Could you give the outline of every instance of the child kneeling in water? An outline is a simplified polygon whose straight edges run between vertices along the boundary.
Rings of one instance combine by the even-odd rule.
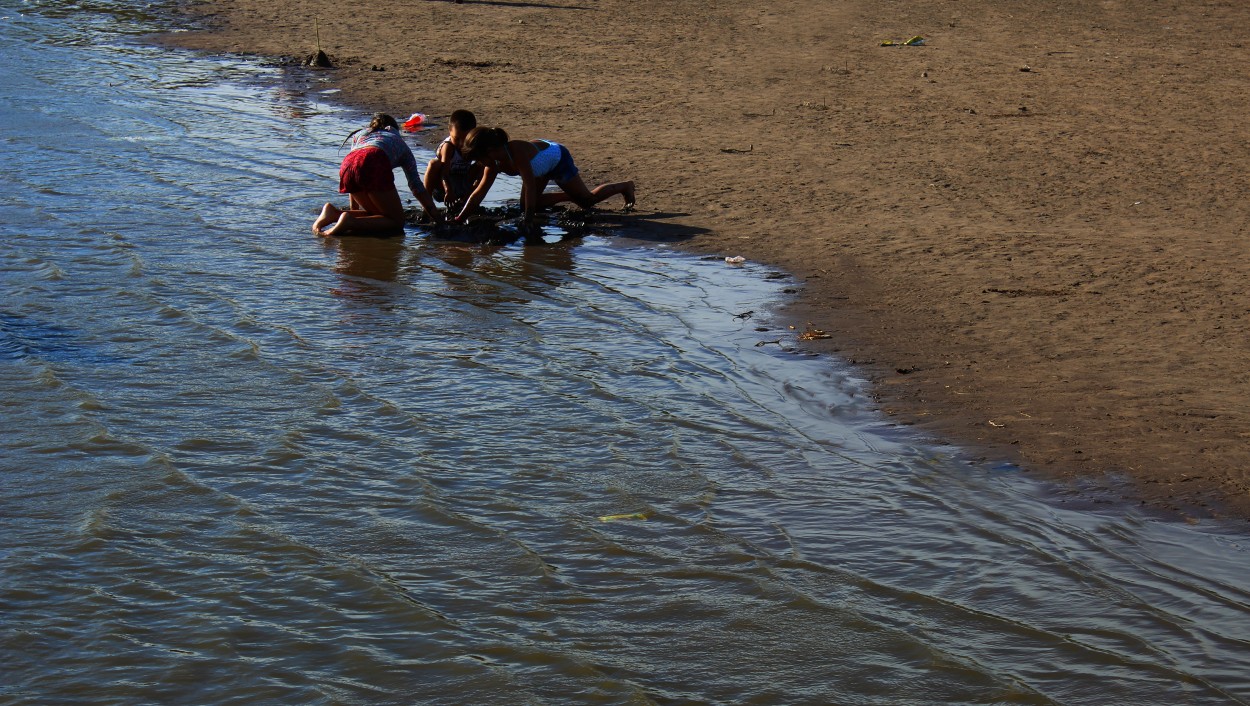
[[[403,167],[410,190],[435,223],[443,220],[421,180],[413,154],[400,133],[397,121],[391,115],[376,113],[367,128],[351,132],[344,144],[351,140],[352,147],[340,166],[340,193],[349,193],[349,207],[344,211],[327,202],[312,227],[315,234],[327,236],[394,233],[402,230],[405,219],[403,206],[394,183],[393,168]]]
[[[449,135],[436,149],[435,158],[429,162],[424,179],[425,188],[431,193],[436,201],[444,201],[449,213],[458,211],[481,179],[483,168],[481,164],[471,162],[463,153],[466,136],[477,126],[476,117],[471,111],[460,109],[451,113],[449,121]]]
[[[522,180],[521,199],[525,220],[530,221],[538,208],[571,201],[587,209],[617,194],[623,195],[627,210],[635,204],[635,187],[633,181],[601,184],[590,190],[583,181],[568,150],[564,146],[550,140],[510,140],[504,129],[478,127],[471,131],[465,140],[464,153],[469,159],[481,163],[485,168],[480,182],[455,220],[463,221],[477,208],[485,197],[498,173],[520,176]],[[563,193],[542,193],[550,181],[555,182]]]

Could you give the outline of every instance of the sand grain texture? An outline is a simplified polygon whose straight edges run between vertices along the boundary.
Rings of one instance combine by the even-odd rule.
[[[314,17],[344,99],[364,109],[443,116],[463,106],[520,138],[551,137],[570,146],[587,181],[636,178],[641,211],[627,232],[704,252],[742,256],[786,269],[802,284],[790,317],[835,334],[811,346],[855,360],[878,385],[881,406],[901,422],[917,424],[938,438],[979,445],[1056,478],[1080,478],[1086,496],[1123,497],[1196,518],[1217,514],[1250,517],[1250,336],[1246,115],[1250,115],[1250,5],[1234,1],[1115,2],[865,1],[591,0],[346,3],[328,0],[210,0],[191,9],[207,18],[213,31],[175,34],[174,42],[202,49],[297,57],[315,52]],[[923,47],[881,47],[916,35],[926,37]]]

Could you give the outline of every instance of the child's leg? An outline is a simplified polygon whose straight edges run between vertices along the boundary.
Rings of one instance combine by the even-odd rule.
[[[321,235],[323,228],[338,220],[343,211],[337,208],[330,203],[326,203],[317,219],[313,222],[312,229],[315,234]]]
[[[540,207],[547,207],[562,203],[576,200],[567,193],[562,191],[553,193],[541,193],[537,202]]]
[[[391,186],[383,191],[363,192],[355,195],[362,208],[371,216],[382,216],[401,224],[404,220],[404,208],[395,186]]]
[[[392,188],[386,191],[353,193],[352,202],[362,208],[342,212],[334,226],[323,231],[324,235],[374,234],[392,233],[402,230],[404,221],[403,206],[396,190]]]
[[[602,184],[597,186],[592,190],[587,188],[580,176],[576,176],[569,180],[557,183],[567,196],[566,198],[547,201],[546,197],[560,197],[558,194],[543,195],[540,199],[540,203],[544,205],[558,203],[562,200],[571,200],[586,209],[615,195],[620,194],[624,196],[626,208],[632,207],[635,203],[635,187],[633,181]]]
[[[537,206],[543,208],[567,201],[573,200],[571,196],[563,191],[554,193],[550,193],[546,192],[547,185],[550,183],[550,179],[543,178],[537,181],[535,185],[538,193],[537,200]]]
[[[436,201],[443,201],[445,197],[444,179],[447,165],[440,159],[436,157],[428,163],[423,179],[423,183],[426,191],[432,195]]]

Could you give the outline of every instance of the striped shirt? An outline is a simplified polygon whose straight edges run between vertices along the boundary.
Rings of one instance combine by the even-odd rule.
[[[418,171],[416,160],[411,150],[400,134],[390,129],[380,129],[374,131],[361,134],[353,139],[351,151],[371,147],[381,149],[387,156],[392,169],[396,167],[402,167],[410,190],[415,196],[425,191],[421,176]]]

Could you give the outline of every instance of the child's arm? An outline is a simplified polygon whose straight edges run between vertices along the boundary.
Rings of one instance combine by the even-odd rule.
[[[533,175],[527,162],[524,166],[519,168],[521,172],[522,186],[521,200],[523,211],[523,220],[527,223],[532,222],[538,207],[538,181]]]
[[[444,219],[443,215],[437,208],[429,191],[421,189],[412,192],[422,206],[426,213],[434,223],[443,223]]]
[[[538,185],[533,173],[529,156],[518,160],[513,157],[513,163],[521,179],[521,203],[523,210],[523,221],[528,222],[532,221],[538,206]],[[530,143],[522,142],[523,145],[530,146]],[[515,155],[515,151],[510,149],[511,153]]]
[[[414,197],[420,202],[426,213],[434,222],[439,223],[443,221],[442,215],[437,209],[432,198],[426,189],[418,171],[414,155],[401,138],[396,147],[400,150],[399,165],[404,172],[410,190]]]
[[[458,222],[462,222],[477,209],[489,191],[496,177],[496,172],[493,168],[486,167],[477,186],[467,200],[462,210],[459,215],[454,218]]]

